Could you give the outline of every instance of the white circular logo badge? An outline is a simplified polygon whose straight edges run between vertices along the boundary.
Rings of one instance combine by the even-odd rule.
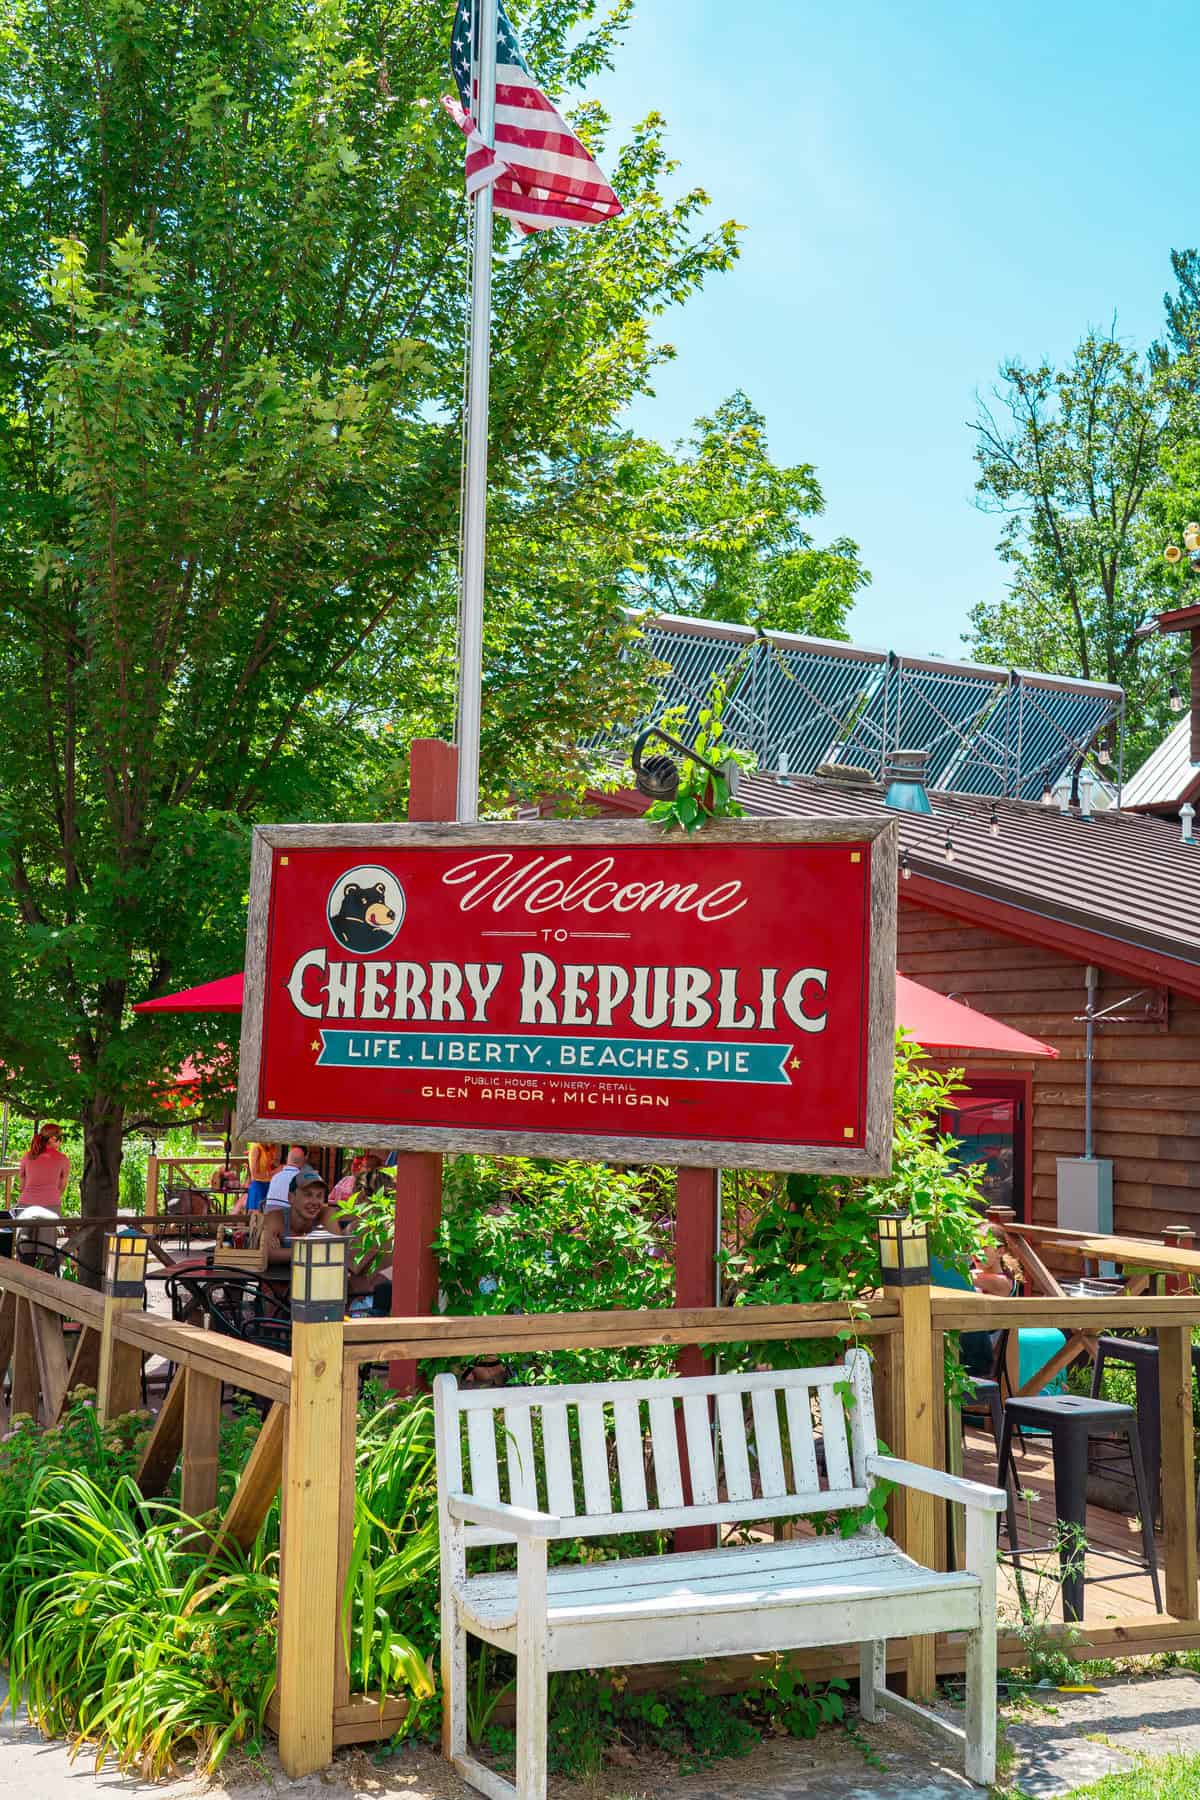
[[[379,952],[391,944],[401,927],[405,912],[404,892],[397,878],[388,870],[372,865],[363,865],[350,869],[335,882],[327,903],[329,929],[338,944],[351,953],[364,955]]]

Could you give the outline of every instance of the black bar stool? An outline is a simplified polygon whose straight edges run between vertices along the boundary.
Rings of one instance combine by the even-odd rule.
[[[1141,1520],[1143,1559],[1105,1552],[1111,1558],[1144,1568],[1151,1578],[1157,1612],[1163,1612],[1153,1533],[1153,1511],[1146,1480],[1136,1414],[1133,1407],[1071,1395],[1012,1398],[1006,1403],[998,1469],[998,1484],[1006,1487],[1012,1464],[1012,1434],[1021,1426],[1050,1433],[1055,1481],[1055,1508],[1059,1523],[1080,1528],[1070,1536],[1086,1544],[1086,1489],[1089,1437],[1118,1435],[1128,1447]],[[1109,1581],[1115,1577],[1087,1576],[1074,1557],[1075,1543],[1061,1545],[1064,1619],[1082,1621],[1085,1581]],[[1014,1562],[1019,1569],[1019,1557],[1014,1540]]]
[[[973,1375],[970,1379],[973,1395],[962,1402],[961,1410],[963,1423],[970,1421],[977,1424],[985,1415],[989,1422],[998,1454],[1003,1434],[1004,1409],[999,1381]],[[1014,1498],[1014,1481],[1011,1471],[1009,1479],[1003,1483],[1006,1499],[1006,1524],[1010,1548],[1015,1553],[1018,1547]]]

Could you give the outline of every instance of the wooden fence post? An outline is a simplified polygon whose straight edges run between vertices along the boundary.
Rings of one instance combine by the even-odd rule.
[[[340,1630],[339,1527],[344,1362],[343,1351],[346,1240],[315,1232],[297,1240],[293,1248],[291,1381],[283,1464],[278,1654],[279,1752],[284,1771],[294,1779],[318,1771],[331,1762],[337,1685],[337,1638]],[[317,1290],[326,1282],[333,1287],[335,1267],[340,1273],[340,1293],[335,1297]]]
[[[137,1409],[141,1403],[142,1352],[135,1346],[119,1342],[114,1331],[123,1313],[142,1310],[144,1302],[147,1240],[139,1234],[125,1231],[106,1235],[103,1286],[104,1309],[102,1318],[97,1386],[97,1413],[102,1422]]]
[[[155,1217],[158,1213],[159,1174],[159,1158],[155,1155],[148,1155],[147,1163],[145,1202],[147,1216]]]
[[[896,1289],[901,1311],[903,1356],[901,1393],[904,1422],[904,1458],[932,1468],[935,1464],[936,1414],[943,1404],[943,1382],[935,1376],[931,1289],[928,1278],[922,1283],[905,1285]],[[932,1497],[908,1489],[904,1501],[905,1531],[903,1544],[908,1554],[925,1567],[936,1567],[937,1539],[936,1509],[940,1503]],[[935,1639],[930,1636],[913,1636],[909,1641],[907,1697],[920,1701],[933,1697],[935,1681]]]
[[[1200,1618],[1197,1590],[1196,1491],[1193,1452],[1193,1421],[1191,1329],[1188,1325],[1158,1329],[1160,1405],[1162,1510],[1165,1557],[1165,1601],[1167,1612],[1177,1619],[1192,1621]]]
[[[218,1459],[222,1385],[220,1378],[193,1367],[178,1370],[175,1380],[184,1382],[182,1436],[181,1508],[188,1515],[198,1518],[212,1510],[217,1504],[219,1470]]]
[[[901,1331],[897,1330],[873,1339],[873,1383],[878,1437],[888,1453],[899,1458],[904,1458],[903,1375],[903,1343]],[[905,1522],[900,1490],[894,1490],[888,1500],[888,1534],[903,1550]]]

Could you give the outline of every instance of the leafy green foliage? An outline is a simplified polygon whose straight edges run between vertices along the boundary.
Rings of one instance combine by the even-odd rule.
[[[1168,670],[1178,662],[1178,647],[1161,638],[1136,636],[1147,614],[1168,603],[1160,598],[1167,576],[1159,544],[1151,550],[1142,532],[1151,497],[1161,484],[1160,459],[1171,454],[1179,423],[1172,410],[1169,374],[1109,334],[1088,332],[1065,369],[1010,362],[1001,367],[994,407],[982,403],[975,426],[980,505],[1005,519],[998,552],[1014,573],[1009,591],[1000,601],[980,601],[971,610],[970,646],[984,660],[1121,684],[1128,691],[1130,748],[1135,761],[1156,743],[1167,721]]]
[[[919,1046],[898,1035],[896,1056],[894,1149],[892,1175],[877,1179],[796,1175],[765,1185],[742,1250],[725,1258],[737,1306],[844,1301],[852,1318],[855,1301],[881,1284],[877,1224],[881,1213],[902,1209],[927,1223],[931,1255],[963,1271],[982,1243],[984,1203],[974,1173],[957,1165],[954,1140],[938,1132],[936,1115],[962,1083],[953,1075],[933,1069]],[[782,1366],[821,1361],[829,1347],[821,1341],[754,1345],[754,1359]]]
[[[724,712],[730,678],[713,677],[706,705],[700,709],[697,729],[690,747],[703,762],[683,756],[678,789],[674,797],[654,802],[644,815],[649,822],[662,823],[668,831],[676,824],[689,834],[699,829],[710,818],[743,816],[744,810],[733,796],[732,785],[738,771],[754,769],[758,760],[752,753],[736,748],[725,740]],[[658,722],[663,730],[674,736],[682,727],[685,714],[684,708],[667,709]]]
[[[447,9],[435,0],[268,0],[250,12],[235,0],[188,0],[179,8],[21,0],[0,32],[0,673],[0,1086],[18,1105],[84,1120],[83,1212],[114,1211],[122,1133],[130,1117],[164,1121],[163,1077],[199,1048],[206,1102],[229,1091],[228,1032],[216,1021],[129,1020],[129,1001],[233,968],[243,943],[248,828],[253,819],[397,816],[410,736],[452,733],[464,236],[460,135],[435,102],[445,84]],[[547,233],[521,244],[501,221],[496,264],[484,779],[488,803],[585,774],[577,741],[636,710],[643,684],[638,659],[622,661],[632,524],[622,468],[638,446],[616,421],[665,354],[654,321],[735,258],[734,226],[704,227],[705,195],[679,186],[654,114],[610,151],[603,111],[584,100],[573,120],[610,169],[626,211],[603,231]],[[542,0],[521,19],[527,54],[554,95],[584,87],[610,62],[629,10],[624,0],[599,16],[582,0]]]
[[[439,1636],[438,1591],[439,1552],[436,1501],[436,1472],[432,1402],[425,1396],[376,1404],[372,1395],[360,1412],[357,1448],[354,1534],[343,1608],[342,1630],[353,1689],[387,1694],[400,1688],[409,1690],[418,1704],[434,1694],[433,1661]],[[417,1729],[420,1707],[407,1720],[407,1730]]]
[[[31,1716],[46,1734],[94,1741],[98,1763],[111,1755],[124,1768],[157,1780],[186,1755],[211,1772],[234,1744],[254,1745],[274,1686],[278,1600],[278,1504],[272,1506],[248,1557],[229,1546],[213,1561],[187,1545],[214,1517],[192,1522],[178,1508],[178,1475],[162,1500],[144,1501],[133,1482],[150,1415],[133,1414],[100,1426],[90,1390],[79,1388],[68,1402],[61,1426],[40,1432],[22,1415],[0,1448],[0,1654],[9,1657],[14,1691],[24,1686]],[[381,1692],[407,1691],[415,1699],[406,1729],[426,1727],[438,1628],[438,1556],[431,1404],[427,1398],[398,1402],[367,1388],[360,1411],[355,1532],[345,1599],[344,1626],[354,1684]],[[249,1405],[222,1419],[217,1510],[226,1508],[261,1422]]]
[[[2,1622],[13,1692],[23,1694],[31,1718],[47,1734],[96,1741],[98,1766],[107,1756],[153,1780],[173,1770],[183,1748],[194,1751],[201,1770],[216,1767],[232,1745],[257,1738],[274,1680],[273,1622],[277,1609],[277,1580],[272,1567],[253,1568],[231,1547],[211,1559],[187,1545],[189,1521],[169,1502],[144,1502],[128,1474],[104,1489],[82,1471],[45,1468],[27,1493],[28,1510],[4,1573],[17,1595],[13,1615]]]
[[[694,1673],[687,1673],[671,1687],[644,1692],[631,1683],[627,1672],[591,1671],[552,1675],[549,1684],[548,1757],[551,1772],[577,1777],[594,1777],[612,1759],[645,1751],[670,1757],[682,1773],[696,1772],[724,1759],[746,1756],[768,1731],[811,1740],[824,1725],[847,1724],[844,1680],[811,1686],[796,1675],[787,1658],[778,1656],[747,1692],[736,1694],[709,1693]],[[492,1723],[482,1734],[496,1762],[511,1767],[516,1745],[511,1727]]]
[[[434,1245],[448,1312],[463,1315],[640,1308],[669,1304],[673,1290],[672,1221],[663,1182],[652,1176],[579,1162],[546,1163],[462,1156],[446,1166],[443,1219]],[[520,1381],[613,1379],[665,1369],[669,1353],[596,1350],[506,1358],[510,1379]]]
[[[631,539],[635,555],[628,578],[635,600],[652,608],[776,630],[843,638],[854,597],[871,580],[852,541],[840,538],[825,548],[815,547],[803,521],[821,514],[825,501],[812,465],[779,466],[770,459],[764,415],[739,391],[708,416],[699,418],[689,439],[670,450],[632,441],[618,476],[629,498]]]

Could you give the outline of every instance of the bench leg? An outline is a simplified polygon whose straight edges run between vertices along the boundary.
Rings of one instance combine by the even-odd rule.
[[[453,1595],[444,1591],[442,1599],[441,1652],[443,1702],[442,1725],[442,1751],[448,1761],[463,1756],[467,1750],[467,1636],[459,1620],[457,1605]]]
[[[865,1722],[874,1722],[878,1716],[877,1692],[886,1684],[886,1643],[882,1640],[870,1640],[860,1644],[860,1688],[859,1701],[860,1713]]]
[[[516,1705],[516,1800],[546,1800],[547,1768],[547,1646],[546,1593],[547,1547],[545,1539],[520,1541],[518,1550],[517,1694]]]
[[[966,1672],[965,1761],[967,1778],[987,1787],[995,1782],[996,1761],[997,1655],[996,1624],[996,1522],[993,1514],[974,1507],[967,1507],[967,1569],[981,1581],[979,1628],[967,1634]]]
[[[441,1576],[441,1733],[442,1756],[449,1760],[466,1755],[466,1632],[462,1627],[455,1591],[466,1579],[466,1553],[460,1540],[443,1547],[443,1572]]]

